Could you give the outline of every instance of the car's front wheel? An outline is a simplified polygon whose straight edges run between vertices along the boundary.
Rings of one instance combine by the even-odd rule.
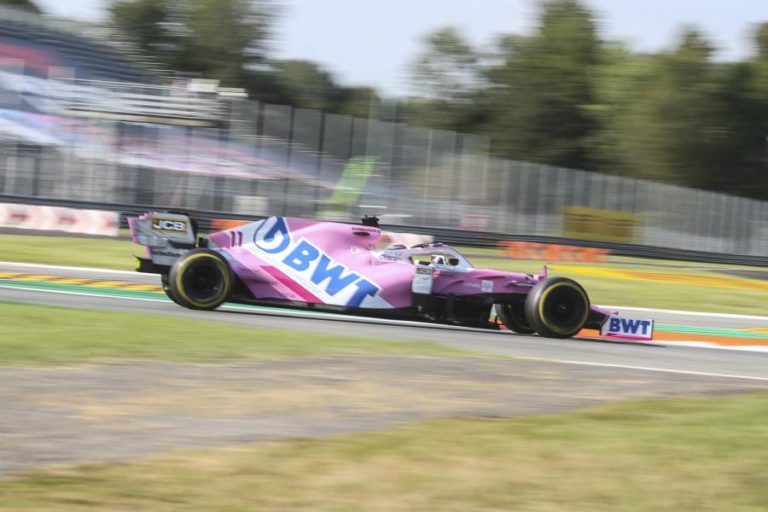
[[[225,259],[214,251],[206,249],[197,249],[189,252],[177,260],[172,267],[168,277],[168,288],[166,292],[170,298],[180,305],[193,309],[208,310],[215,309],[228,299],[232,288],[233,277],[231,269]]]
[[[576,282],[563,276],[542,280],[533,287],[526,298],[525,307],[525,315],[532,328],[540,335],[552,338],[569,338],[578,333],[584,326],[587,321],[590,310],[590,303],[586,291]]]

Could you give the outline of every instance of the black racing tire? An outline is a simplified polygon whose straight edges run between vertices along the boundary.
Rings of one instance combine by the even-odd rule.
[[[542,280],[533,287],[526,298],[525,307],[525,315],[530,325],[539,335],[550,338],[570,338],[579,332],[584,326],[589,316],[590,310],[590,304],[588,296],[584,289],[574,280],[563,277],[557,277]]]
[[[512,304],[495,304],[495,311],[498,319],[510,330],[516,333],[523,334],[533,334],[535,331],[528,321],[525,315],[524,302],[516,302]]]
[[[218,307],[229,298],[233,284],[233,275],[228,263],[221,255],[214,251],[206,249],[196,249],[187,253],[178,259],[171,268],[168,278],[168,296],[177,303],[190,309],[211,310]]]
[[[171,290],[169,282],[169,274],[161,274],[161,284],[164,292],[169,299],[178,305],[185,307],[190,307],[182,301],[176,296],[175,296]]]

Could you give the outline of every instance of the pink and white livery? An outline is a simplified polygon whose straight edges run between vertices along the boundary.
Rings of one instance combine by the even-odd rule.
[[[194,221],[184,214],[151,212],[128,220],[134,241],[147,247],[147,258],[139,258],[138,271],[160,274],[164,290],[170,299],[182,306],[193,309],[214,309],[226,302],[279,305],[287,307],[311,308],[367,315],[414,319],[476,327],[497,327],[489,319],[494,308],[498,319],[511,331],[557,338],[572,337],[585,327],[601,330],[601,335],[646,340],[652,338],[653,321],[620,317],[615,313],[591,306],[586,292],[576,281],[563,277],[548,277],[545,265],[539,275],[474,268],[467,259],[452,247],[439,243],[420,244],[410,247],[394,245],[381,249],[375,248],[382,233],[375,218],[367,218],[359,225],[294,218],[271,217],[198,238]]]

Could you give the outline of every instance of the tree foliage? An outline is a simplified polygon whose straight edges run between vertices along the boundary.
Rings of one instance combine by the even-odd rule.
[[[637,54],[620,45],[600,40],[592,13],[578,0],[542,0],[538,26],[531,36],[505,35],[498,40],[492,54],[481,59],[456,31],[443,29],[428,37],[413,80],[421,84],[421,97],[409,100],[412,111],[416,105],[420,123],[437,128],[456,127],[489,135],[496,156],[634,177],[768,199],[768,22],[758,26],[754,35],[756,58],[738,63],[716,62],[713,58],[714,48],[696,28],[685,28],[673,49],[655,54]],[[465,68],[484,78],[470,94],[461,94]],[[462,106],[462,122],[457,124],[453,113],[457,106]]]
[[[32,12],[38,14],[42,13],[39,7],[34,1],[30,0],[0,0],[0,5],[4,5]]]
[[[412,67],[412,82],[419,95],[400,104],[401,117],[416,125],[427,126],[441,129],[459,131],[476,131],[481,125],[485,118],[483,102],[483,92],[485,77],[481,64],[482,56],[463,36],[455,27],[445,27],[428,34],[423,40],[425,47],[415,60]]]
[[[140,47],[174,70],[199,74],[206,77],[219,79],[224,85],[235,86],[245,84],[249,71],[265,63],[272,13],[271,4],[265,1],[247,0],[115,0],[110,7],[110,17],[116,27],[135,38]]]
[[[748,63],[730,64],[715,63],[712,59],[713,47],[697,30],[687,29],[675,49],[658,55],[642,56],[627,54],[604,62],[596,76],[599,120],[596,148],[602,157],[597,168],[603,171],[675,184],[761,197],[767,191],[761,186],[763,139],[759,101],[750,91],[755,69]]]
[[[421,91],[423,97],[430,99],[437,99],[453,102],[462,102],[469,101],[480,85],[480,75],[478,65],[478,56],[472,47],[454,27],[446,27],[435,31],[424,38],[426,48],[416,61],[413,68],[415,86]]]
[[[502,47],[501,64],[491,71],[495,117],[491,127],[497,153],[512,158],[577,168],[589,168],[592,160],[588,142],[596,126],[589,108],[594,102],[592,74],[598,61],[600,45],[592,15],[575,0],[548,0],[543,3],[538,30],[530,38],[505,41]]]
[[[113,22],[169,68],[223,81],[224,85],[245,86],[253,99],[364,117],[369,115],[393,117],[421,126],[487,135],[496,156],[647,179],[768,199],[768,22],[757,26],[754,33],[755,56],[741,62],[717,63],[711,43],[695,28],[684,29],[673,48],[657,53],[638,54],[619,44],[602,41],[598,34],[595,17],[582,0],[540,0],[538,24],[531,35],[502,34],[490,48],[477,48],[457,28],[445,27],[426,35],[410,71],[416,95],[393,103],[371,87],[342,87],[328,69],[308,60],[278,60],[271,58],[269,45],[274,8],[270,0],[115,0],[109,8]]]

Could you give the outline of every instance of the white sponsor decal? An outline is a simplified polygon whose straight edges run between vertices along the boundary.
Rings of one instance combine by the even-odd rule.
[[[185,232],[187,229],[187,225],[185,221],[174,220],[157,217],[152,217],[152,227],[153,231],[163,232],[167,231],[176,232]]]
[[[432,267],[426,266],[418,266],[412,283],[412,292],[418,294],[432,294],[433,278],[433,271]]]
[[[600,331],[602,336],[614,336],[634,339],[651,340],[653,333],[654,321],[649,319],[638,319],[616,316],[609,316],[602,325]]]
[[[294,240],[284,218],[280,217],[272,217],[255,224],[252,243],[246,243],[243,247],[269,263],[291,278],[296,283],[320,299],[322,303],[354,307],[381,308],[393,307],[380,297],[381,288],[377,285],[331,257],[311,242],[303,238]]]

